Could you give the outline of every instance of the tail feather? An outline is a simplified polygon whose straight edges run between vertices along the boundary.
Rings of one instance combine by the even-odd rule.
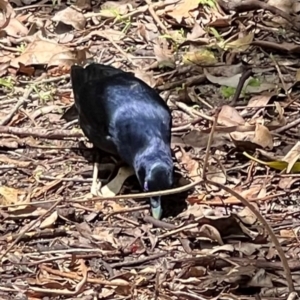
[[[100,81],[105,78],[120,74],[128,74],[132,75],[134,74],[130,72],[126,72],[111,66],[101,64],[93,63],[85,67],[85,68],[77,65],[73,65],[71,68],[71,73],[72,87],[73,85],[74,90],[79,89],[85,84],[89,81],[94,80],[98,80]]]
[[[77,65],[73,65],[70,72],[71,80],[74,93],[75,105],[73,105],[66,111],[62,117],[64,119],[67,121],[71,121],[78,118],[78,108],[76,105],[76,101],[78,107],[79,96],[80,91],[83,86],[88,82],[92,80],[96,80],[100,81],[108,77],[114,76],[120,74],[126,74],[134,77],[134,73],[130,72],[126,72],[120,69],[107,65],[100,64],[96,63],[92,63],[84,67]]]

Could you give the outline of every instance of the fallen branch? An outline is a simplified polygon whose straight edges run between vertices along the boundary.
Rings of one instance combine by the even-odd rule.
[[[30,136],[34,137],[52,139],[74,138],[84,137],[82,136],[84,136],[82,132],[77,131],[63,130],[52,130],[40,128],[22,128],[7,126],[0,126],[0,134],[11,134],[22,137],[26,137]]]

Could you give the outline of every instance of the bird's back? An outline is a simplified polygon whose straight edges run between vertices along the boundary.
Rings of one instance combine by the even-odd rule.
[[[156,140],[162,142],[168,147],[170,143],[171,114],[167,105],[157,93],[150,87],[142,81],[130,74],[126,73],[120,73],[100,79],[96,79],[90,80],[80,89],[76,104],[78,108],[80,117],[84,122],[90,133],[90,140],[97,145],[97,141],[103,143],[103,133],[106,138],[104,142],[115,144],[116,151],[127,163],[132,164],[134,158],[137,152],[147,147]],[[99,130],[101,127],[105,132]],[[102,139],[98,136],[102,134]]]
[[[131,163],[135,153],[155,140],[160,140],[169,145],[170,141],[171,115],[168,107],[159,95],[150,87],[132,74],[110,67],[97,64],[92,64],[85,68],[73,66],[71,70],[71,76],[76,106],[78,111],[80,124],[83,130],[90,140],[98,147],[109,152],[118,153],[126,162]]]

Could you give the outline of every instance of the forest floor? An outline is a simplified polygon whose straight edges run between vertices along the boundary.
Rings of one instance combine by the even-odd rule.
[[[150,0],[96,1],[85,0],[69,1],[0,0],[1,19],[0,60],[0,299],[138,299],[187,300],[220,299],[298,299],[294,291],[300,291],[299,270],[300,161],[300,113],[299,87],[300,73],[300,23],[297,16],[300,6],[296,1],[263,1],[251,0],[225,2],[221,0],[171,0],[156,2]],[[61,118],[64,111],[74,102],[69,73],[71,64],[88,64],[91,60],[130,71],[157,90],[170,107],[173,115],[172,144],[176,172],[174,189],[163,200],[163,217],[159,222],[151,217],[147,199],[139,197],[140,189],[135,177],[116,169],[115,159],[108,155],[100,158],[101,197],[90,194],[93,171],[94,151],[76,122],[67,122]]]

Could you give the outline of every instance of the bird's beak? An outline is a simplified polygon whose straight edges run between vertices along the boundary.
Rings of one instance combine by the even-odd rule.
[[[150,198],[150,203],[151,207],[152,215],[155,219],[160,219],[162,214],[161,199],[161,198],[159,195],[158,197],[154,197]]]

